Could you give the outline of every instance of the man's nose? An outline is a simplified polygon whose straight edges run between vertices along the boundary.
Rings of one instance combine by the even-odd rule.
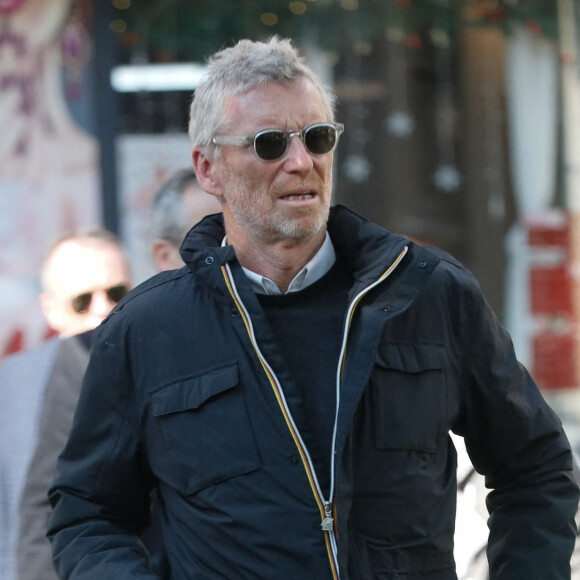
[[[310,170],[313,165],[313,161],[312,157],[306,148],[299,133],[293,133],[290,137],[290,141],[285,161],[285,167],[288,172],[297,171],[301,172]]]
[[[104,318],[106,317],[115,305],[115,302],[110,299],[107,294],[105,290],[96,290],[93,294],[90,306],[90,312],[92,315],[97,316]]]

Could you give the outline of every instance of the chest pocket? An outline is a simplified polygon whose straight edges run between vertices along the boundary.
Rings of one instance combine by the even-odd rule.
[[[380,345],[370,384],[371,410],[373,416],[375,445],[379,449],[394,449],[435,452],[445,431],[443,427],[445,420],[445,391],[444,370],[446,358],[444,347],[434,344],[402,344],[385,342]]]
[[[238,383],[238,370],[236,362],[223,367],[210,370],[202,374],[182,379],[166,386],[152,395],[152,414],[158,421],[164,439],[166,452],[170,457],[178,475],[179,485],[185,493],[192,493],[206,487],[255,470],[260,467],[259,455],[251,427],[244,398]]]

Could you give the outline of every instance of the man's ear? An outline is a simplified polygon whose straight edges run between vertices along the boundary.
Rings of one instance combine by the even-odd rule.
[[[208,157],[203,148],[199,147],[194,147],[192,154],[192,161],[194,170],[199,184],[203,190],[212,195],[219,195],[221,192],[219,184],[215,178],[215,159]]]
[[[151,254],[155,263],[158,272],[179,268],[184,265],[179,253],[179,249],[177,248],[167,240],[159,239],[155,239],[152,244],[151,249]]]

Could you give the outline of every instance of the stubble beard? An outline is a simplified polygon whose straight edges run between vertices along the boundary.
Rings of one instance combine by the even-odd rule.
[[[235,220],[241,229],[256,239],[273,241],[285,241],[293,243],[303,242],[313,237],[326,227],[329,214],[329,204],[324,208],[313,209],[306,207],[292,209],[292,216],[288,216],[280,211],[263,212],[264,206],[262,196],[269,194],[253,190],[248,194],[247,189],[234,185],[227,197],[227,203]],[[330,197],[330,190],[327,195]]]

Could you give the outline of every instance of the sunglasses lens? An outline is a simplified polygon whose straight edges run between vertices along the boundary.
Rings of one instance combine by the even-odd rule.
[[[296,132],[286,132],[278,130],[268,130],[257,134],[254,140],[254,148],[257,155],[264,160],[274,160],[279,159],[287,152],[290,137],[299,134]],[[331,124],[322,124],[309,127],[303,134],[303,138],[306,149],[312,154],[320,155],[329,153],[333,151],[338,141],[339,133],[336,127]]]
[[[261,159],[268,160],[273,160],[278,159],[283,156],[287,148],[288,142],[288,137],[284,132],[275,130],[260,132],[255,138],[254,145],[256,153]]]
[[[333,150],[337,141],[337,133],[335,128],[331,125],[317,125],[307,129],[304,135],[304,140],[306,148],[313,154],[326,154]]]
[[[87,292],[74,297],[71,300],[71,306],[74,311],[79,314],[86,312],[89,308],[91,304],[94,292]],[[104,290],[106,293],[109,300],[117,304],[128,292],[129,288],[125,285],[118,285]]]
[[[72,298],[71,303],[72,308],[75,312],[79,314],[85,312],[89,308],[92,298],[92,293],[87,293],[81,294]]]
[[[113,302],[117,303],[126,295],[128,291],[128,287],[124,285],[121,285],[109,288],[106,292],[109,299]]]

